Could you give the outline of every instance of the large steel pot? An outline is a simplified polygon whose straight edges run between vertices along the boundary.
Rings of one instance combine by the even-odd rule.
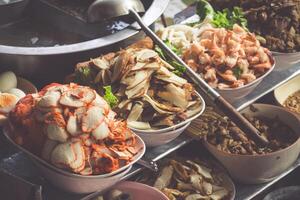
[[[50,81],[55,81],[62,80],[64,76],[71,72],[77,62],[82,61],[109,51],[121,48],[141,38],[144,34],[132,28],[127,28],[115,33],[99,38],[77,43],[62,46],[44,47],[28,47],[14,46],[0,45],[0,69],[1,71],[9,69],[13,70],[18,74],[31,80],[36,83],[44,84]],[[162,14],[168,4],[169,0],[152,0],[152,3],[143,17],[144,20],[147,25],[153,24]],[[150,4],[150,0],[144,0],[144,4]]]

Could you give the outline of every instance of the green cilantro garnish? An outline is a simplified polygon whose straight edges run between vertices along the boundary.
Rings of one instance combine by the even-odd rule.
[[[228,8],[221,10],[223,11],[218,11],[214,14],[213,19],[211,23],[215,26],[219,28],[222,27],[228,29],[232,29],[234,24],[238,24],[247,30],[247,21],[241,8],[235,6],[231,12]]]
[[[177,48],[172,44],[170,44],[172,43],[168,40],[165,40],[164,43],[174,52],[178,55],[179,55],[183,52],[180,51],[182,50]]]
[[[166,56],[162,49],[158,46],[156,44],[155,49],[155,50],[162,59],[166,60]]]
[[[232,29],[234,24],[237,24],[247,30],[247,19],[246,19],[242,9],[239,7],[234,7],[232,11],[227,8],[220,11],[215,12],[213,8],[210,4],[210,3],[204,0],[198,0],[196,6],[196,12],[199,16],[200,18],[200,22],[199,20],[198,24],[202,22],[206,19],[216,27],[221,28]],[[192,26],[196,25],[193,22]]]
[[[113,93],[112,91],[112,87],[110,86],[105,86],[103,87],[105,91],[104,98],[107,101],[111,108],[115,107],[118,103],[119,100],[118,99]]]
[[[184,66],[175,61],[171,61],[170,64],[176,69],[172,72],[179,76],[180,76],[184,75],[182,74],[185,73],[186,69]]]
[[[182,76],[183,74],[186,70],[186,68],[182,65],[177,62],[176,62],[169,58],[169,57],[159,46],[155,46],[155,50],[159,55],[162,59],[166,61],[175,68],[173,72],[174,73],[179,76]],[[176,48],[174,45],[173,46],[169,40],[164,40],[165,44],[174,52],[178,55],[182,54],[181,49]]]

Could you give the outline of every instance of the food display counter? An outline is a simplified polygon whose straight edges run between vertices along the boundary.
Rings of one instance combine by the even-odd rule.
[[[295,92],[300,91],[300,53],[288,47],[288,52],[269,51],[257,36],[251,33],[251,24],[245,25],[244,20],[248,17],[249,6],[240,5],[247,13],[230,5],[233,11],[222,11],[224,5],[214,1],[205,2],[201,0],[174,16],[175,24],[157,31],[158,36],[212,87],[228,100],[234,108],[253,124],[270,143],[264,146],[248,135],[242,132],[222,111],[217,109],[206,93],[198,88],[186,74],[183,66],[173,61],[157,46],[151,40],[126,27],[123,31],[102,36],[99,32],[88,39],[87,32],[84,33],[86,41],[78,41],[74,44],[66,44],[66,51],[73,46],[81,49],[75,54],[82,55],[74,60],[73,50],[67,57],[69,66],[63,69],[55,68],[60,75],[55,77],[49,63],[45,68],[51,71],[51,77],[44,79],[45,75],[40,69],[36,72],[25,72],[26,66],[9,60],[17,58],[20,62],[26,55],[6,55],[5,50],[13,51],[14,47],[0,44],[0,71],[13,70],[18,76],[10,74],[3,82],[0,74],[0,98],[11,98],[14,103],[0,101],[1,128],[0,145],[0,186],[5,197],[13,199],[66,200],[83,200],[102,199],[101,195],[105,194],[109,196],[112,187],[127,188],[117,182],[132,181],[144,183],[152,187],[140,189],[148,192],[155,187],[156,192],[152,191],[153,198],[164,199],[260,200],[280,181],[299,171],[300,164],[299,113],[290,107],[300,105]],[[151,5],[142,1],[149,11],[144,17],[151,23],[160,16],[169,1],[162,1],[164,5],[157,6],[157,1],[153,1]],[[109,46],[95,45],[96,36],[115,38],[117,34],[122,34],[122,45],[119,40]],[[38,1],[28,5],[30,10],[43,3],[60,8],[56,1]],[[55,57],[55,47],[60,51],[64,47],[54,46],[42,48],[44,54],[49,47]],[[229,25],[216,22],[220,16],[227,17]],[[290,1],[289,9],[300,9],[299,3]],[[40,86],[38,92],[35,87],[19,77],[24,77]],[[45,60],[37,51],[32,61]],[[288,108],[286,100],[294,95]],[[6,89],[8,81],[13,81],[13,85]],[[27,20],[32,20],[32,16],[25,13]],[[22,95],[11,88],[23,90]],[[39,62],[34,62],[34,68],[39,68]],[[18,192],[11,192],[8,187],[15,188]],[[86,18],[81,16],[80,25]],[[15,47],[18,51],[26,47]],[[12,65],[2,69],[1,65]],[[78,29],[76,34],[84,34]],[[285,133],[275,133],[277,129]],[[87,46],[93,44],[93,49]],[[58,58],[63,58],[64,52]],[[38,74],[43,74],[39,80]]]

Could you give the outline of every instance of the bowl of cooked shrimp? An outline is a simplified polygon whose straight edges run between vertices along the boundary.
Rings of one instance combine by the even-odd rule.
[[[181,58],[213,88],[217,90],[224,98],[231,102],[248,94],[274,69],[275,62],[271,53],[269,50],[261,46],[260,42],[256,39],[255,34],[248,32],[239,25],[235,24],[232,29],[216,28],[209,24],[206,24],[199,27],[192,27],[180,24],[171,26],[159,31],[159,35],[163,40],[167,40],[173,45],[181,49]],[[183,26],[189,27],[185,30]]]

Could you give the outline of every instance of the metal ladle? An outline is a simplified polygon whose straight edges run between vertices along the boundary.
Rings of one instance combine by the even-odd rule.
[[[88,8],[88,21],[92,23],[128,15],[135,19],[145,33],[164,51],[174,60],[182,65],[186,67],[186,72],[195,84],[212,99],[217,106],[222,111],[237,125],[248,135],[255,140],[263,144],[267,144],[268,140],[260,134],[260,132],[244,117],[228,102],[216,91],[212,88],[195,72],[177,55],[149,28],[145,25],[142,19],[138,13],[145,12],[144,6],[140,0],[97,0]]]

